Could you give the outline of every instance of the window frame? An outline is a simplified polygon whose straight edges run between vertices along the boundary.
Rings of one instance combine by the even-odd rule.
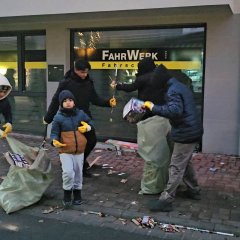
[[[25,86],[26,81],[25,68],[25,37],[28,36],[33,36],[42,35],[46,36],[46,30],[30,30],[26,31],[7,31],[0,32],[0,37],[12,37],[16,36],[17,38],[17,62],[18,82],[18,89],[11,92],[12,95],[17,96],[42,96],[43,93],[46,94],[46,92],[34,92],[26,91]]]

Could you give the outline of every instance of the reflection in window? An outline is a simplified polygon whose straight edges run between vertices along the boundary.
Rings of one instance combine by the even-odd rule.
[[[17,62],[18,58],[17,57],[17,37],[15,36],[8,36],[4,37],[0,37],[0,73],[6,76],[13,88],[13,90],[18,90],[18,81],[17,66]]]

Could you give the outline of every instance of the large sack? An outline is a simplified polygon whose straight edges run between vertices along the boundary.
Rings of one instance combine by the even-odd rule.
[[[8,137],[7,139],[12,150],[14,149],[14,153],[22,154],[26,157],[30,158],[36,156],[33,163],[29,168],[25,168],[12,165],[9,170],[8,174],[4,179],[0,186],[0,206],[8,213],[16,211],[33,204],[40,200],[43,194],[52,181],[53,177],[51,173],[51,163],[46,153],[46,150],[42,148],[41,149],[35,148],[30,147],[22,143],[18,145],[19,140],[13,139]]]
[[[32,147],[27,145],[12,137],[9,137],[9,135],[6,139],[13,153],[15,153],[23,156],[29,163],[33,163],[34,162],[38,154],[39,148],[37,147]]]
[[[154,116],[138,123],[137,125],[138,131],[138,135],[137,139],[138,143],[138,153],[145,161],[141,183],[141,189],[140,194],[157,194],[162,192],[168,180],[168,169],[170,161],[170,152],[166,137],[171,128],[168,120],[165,118],[157,116]]]

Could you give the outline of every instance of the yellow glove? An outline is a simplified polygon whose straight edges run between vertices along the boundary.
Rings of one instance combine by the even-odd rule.
[[[0,128],[0,139],[3,138],[3,133],[4,133]]]
[[[117,102],[115,97],[112,97],[109,101],[110,106],[112,107],[116,107]]]
[[[152,109],[154,105],[153,103],[149,101],[145,101],[143,107],[148,109],[152,111]]]
[[[82,133],[83,133],[87,132],[91,130],[91,126],[85,122],[83,121],[81,121],[82,126],[78,127],[78,131]]]
[[[7,134],[11,132],[12,132],[12,124],[11,123],[7,123],[3,125],[3,128],[5,128],[4,132],[3,130],[2,138],[7,137]]]
[[[57,140],[54,139],[53,141],[53,145],[58,148],[62,147],[66,147],[67,145],[62,143]]]

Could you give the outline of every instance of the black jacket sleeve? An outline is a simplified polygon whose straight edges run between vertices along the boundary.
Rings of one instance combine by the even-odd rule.
[[[91,98],[90,100],[93,105],[95,105],[105,107],[110,107],[109,100],[109,99],[107,100],[102,98],[98,95],[96,91],[93,82],[92,85],[91,94]]]
[[[0,100],[0,113],[2,113],[4,117],[5,123],[11,123],[12,125],[12,113],[11,106],[9,102],[8,98],[4,98],[6,99]]]
[[[144,75],[138,76],[137,76],[134,82],[130,84],[126,84],[122,83],[123,84],[117,84],[116,88],[117,90],[121,90],[126,92],[130,92],[138,90],[141,90],[147,87],[149,81],[151,77],[151,74],[153,73],[149,73]]]
[[[48,108],[48,110],[44,118],[44,121],[48,123],[49,125],[53,120],[53,119],[59,108],[59,103],[58,96],[59,98],[59,93],[64,89],[65,83],[66,80],[62,80],[59,84],[59,85],[54,95]]]
[[[121,83],[116,85],[116,89],[119,90],[125,91],[126,92],[130,92],[134,91],[138,89],[138,85],[136,81],[135,82],[130,84],[126,84],[122,83],[121,85]]]

